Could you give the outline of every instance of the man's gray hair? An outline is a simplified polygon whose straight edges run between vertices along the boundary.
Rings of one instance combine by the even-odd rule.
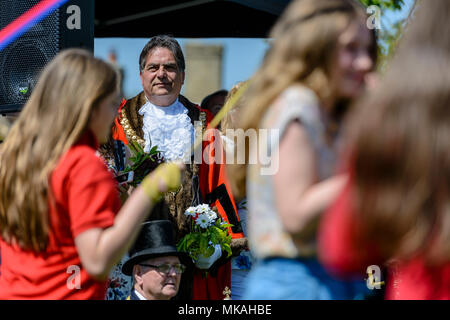
[[[181,48],[179,44],[173,37],[166,35],[157,35],[150,39],[143,49],[140,55],[139,62],[139,68],[140,72],[143,72],[148,54],[155,48],[162,48],[160,47],[166,48],[171,51],[175,58],[178,67],[183,73],[185,70],[185,61],[183,53]]]

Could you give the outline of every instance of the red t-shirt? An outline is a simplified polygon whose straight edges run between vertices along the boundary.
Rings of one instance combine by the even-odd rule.
[[[115,214],[120,210],[120,201],[116,185],[111,173],[107,169],[104,162],[96,153],[98,145],[93,133],[88,130],[83,136],[60,160],[52,174],[50,183],[55,205],[49,205],[49,213],[51,230],[49,234],[49,243],[45,252],[37,253],[30,251],[25,251],[15,245],[9,245],[0,239],[1,264],[0,269],[0,299],[104,299],[106,292],[106,282],[100,282],[93,279],[82,266],[75,244],[74,239],[83,232],[92,228],[106,228],[113,225]]]
[[[367,278],[366,270],[369,265],[383,265],[384,261],[378,253],[375,244],[361,243],[361,237],[357,235],[358,231],[355,222],[352,202],[351,185],[350,181],[338,198],[322,218],[319,234],[319,255],[324,266],[332,273],[343,276],[359,273],[361,278]],[[450,261],[437,267],[430,267],[425,264],[423,258],[419,256],[413,259],[388,265],[388,279],[382,279],[386,285],[386,299],[392,299],[405,300],[409,299],[418,300],[427,300],[450,299]]]

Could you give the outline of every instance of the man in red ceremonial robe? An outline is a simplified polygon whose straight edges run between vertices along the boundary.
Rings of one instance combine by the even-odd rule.
[[[234,226],[228,229],[232,237],[232,250],[237,253],[246,245],[237,213],[235,202],[226,179],[223,147],[219,135],[211,134],[202,141],[201,157],[191,154],[197,130],[201,127],[202,135],[212,119],[212,114],[192,103],[180,94],[185,75],[185,62],[181,48],[176,40],[167,36],[155,36],[149,41],[141,52],[139,64],[143,91],[133,98],[122,102],[113,130],[113,139],[127,145],[132,142],[139,143],[147,153],[155,145],[162,153],[166,161],[184,160],[186,166],[181,189],[176,192],[167,193],[164,199],[151,213],[149,219],[170,219],[174,227],[175,242],[190,232],[190,219],[184,215],[184,211],[190,206],[207,203],[216,208],[223,219]],[[221,257],[210,267],[207,278],[201,270],[194,267],[190,275],[184,274],[178,297],[182,299],[222,299],[227,295],[223,292],[229,287],[231,271],[230,260],[224,251]],[[115,147],[114,154],[116,168],[122,157]]]

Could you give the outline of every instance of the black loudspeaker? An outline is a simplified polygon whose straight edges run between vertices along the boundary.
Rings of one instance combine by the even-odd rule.
[[[94,43],[94,0],[69,0],[58,9],[54,11],[5,48],[0,53],[0,114],[20,111],[30,95],[36,83],[40,73],[47,63],[63,49],[73,47],[80,47],[93,51]],[[38,0],[0,0],[0,29],[2,29],[40,1]]]

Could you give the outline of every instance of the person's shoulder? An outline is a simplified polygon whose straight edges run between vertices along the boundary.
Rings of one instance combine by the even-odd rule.
[[[192,102],[186,97],[180,94],[178,97],[178,101],[185,107],[189,109],[192,108],[194,108],[198,110],[201,110],[201,107],[197,104],[193,102]]]
[[[286,101],[295,101],[297,102],[302,100],[303,104],[316,105],[318,104],[318,98],[315,92],[311,89],[303,85],[299,84],[295,84],[288,87],[284,90],[280,96],[280,99]]]
[[[284,130],[289,123],[294,120],[300,120],[301,123],[315,127],[320,121],[320,116],[319,103],[316,94],[312,90],[301,84],[296,84],[290,86],[283,90],[270,106],[261,122],[261,127],[278,128]]]
[[[279,114],[282,118],[288,116],[298,117],[304,121],[310,122],[311,121],[315,122],[320,120],[319,102],[318,98],[314,91],[303,85],[298,84],[287,87],[279,96],[274,103],[274,108],[275,114]]]
[[[76,167],[79,166],[93,167],[98,169],[103,167],[105,164],[98,151],[87,145],[74,145],[67,153],[64,159],[67,165]]]
[[[198,118],[203,121],[207,121],[205,122],[208,123],[212,120],[213,117],[209,110],[201,108],[201,106],[197,104],[192,102],[188,99],[182,95],[180,93],[179,98],[179,102],[184,105],[183,106],[187,108],[190,114],[194,113],[198,114]]]
[[[75,166],[86,166],[98,168],[103,168],[104,164],[104,160],[102,159],[98,150],[98,145],[96,140],[92,133],[88,131],[71,147],[69,149],[63,157],[61,162],[65,163],[65,165],[70,167]]]
[[[126,110],[126,112],[130,112],[133,109],[139,108],[146,103],[146,99],[144,91],[142,91],[135,96],[131,98],[127,99],[124,98],[122,101],[119,109],[119,113],[120,113],[124,110]]]
[[[106,165],[95,149],[88,145],[84,144],[75,144],[62,156],[52,173],[52,180],[56,182],[66,180],[67,178],[74,179],[90,177],[88,178],[99,177],[105,178],[107,170]]]
[[[66,158],[77,158],[87,156],[94,155],[98,147],[98,143],[95,136],[93,132],[87,129],[80,137],[68,150],[65,155]]]

